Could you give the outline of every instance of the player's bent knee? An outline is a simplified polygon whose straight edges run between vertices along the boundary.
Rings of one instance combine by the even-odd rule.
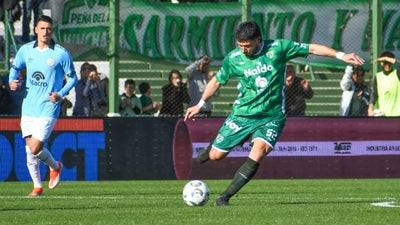
[[[210,160],[217,161],[223,159],[226,155],[226,153],[224,152],[219,151],[214,149],[212,149],[209,154],[209,156]]]
[[[40,141],[35,139],[29,139],[31,140],[27,143],[30,149],[32,154],[36,155],[37,154],[42,150],[43,146],[43,142]]]

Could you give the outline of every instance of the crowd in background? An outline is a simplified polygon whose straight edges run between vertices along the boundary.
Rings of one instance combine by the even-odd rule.
[[[197,105],[208,82],[216,74],[209,70],[210,59],[206,54],[188,66],[185,70],[187,77],[183,77],[180,71],[175,69],[170,71],[167,84],[162,87],[162,102],[154,102],[151,95],[152,91],[150,82],[144,82],[137,85],[133,79],[126,80],[124,86],[124,92],[120,97],[119,109],[121,116],[159,115],[182,116],[186,107]],[[374,75],[370,85],[365,82],[365,70],[361,67],[347,66],[340,83],[342,94],[339,111],[339,116],[400,116],[400,68],[394,54],[390,52],[385,52],[375,61],[381,65],[382,71]],[[68,110],[72,108],[72,116],[85,117],[100,117],[107,116],[108,111],[108,78],[98,72],[96,65],[85,62],[80,69],[80,79],[75,88],[75,100],[73,104],[67,97],[62,99],[60,116],[69,116]],[[285,84],[286,106],[285,111],[288,116],[305,116],[307,101],[313,98],[314,93],[309,81],[296,75],[295,66],[289,65],[286,70]],[[7,9],[11,9],[11,23],[22,19],[22,35],[17,41],[21,44],[34,40],[30,30],[30,24],[35,22],[39,16],[47,6],[49,0],[12,0],[8,1],[0,0],[0,6]],[[17,92],[9,91],[7,73],[0,77],[0,115],[20,115],[22,101],[24,97],[24,90]],[[212,98],[202,107],[201,116],[211,116],[213,108]],[[186,2],[195,2],[191,0],[160,0],[160,2],[184,3]],[[20,75],[21,88],[24,89],[25,75],[23,71]],[[238,0],[204,0],[204,2],[230,2]],[[4,16],[0,8],[0,19]],[[0,58],[2,58],[2,51],[0,51]],[[137,86],[140,92],[135,91]]]
[[[124,84],[124,93],[120,94],[119,105],[120,116],[182,116],[186,108],[197,104],[201,97],[209,80],[216,74],[212,71],[208,71],[211,60],[206,54],[185,68],[187,76],[183,77],[180,71],[175,69],[171,70],[165,85],[161,88],[162,98],[161,102],[154,101],[152,97],[152,88],[150,82],[143,82],[137,85],[133,79],[127,79]],[[390,52],[385,52],[375,61],[382,66],[382,71],[377,74],[369,85],[365,81],[365,70],[358,66],[347,66],[340,82],[340,86],[343,92],[339,110],[339,116],[400,116],[400,70],[394,54]],[[86,62],[81,65],[80,72],[80,78],[75,88],[75,98],[74,104],[67,98],[62,98],[60,116],[69,116],[68,109],[72,109],[72,116],[83,117],[106,117],[108,112],[108,78],[98,72],[96,65]],[[289,64],[286,69],[285,86],[286,106],[285,111],[288,116],[304,116],[306,111],[306,101],[314,97],[314,93],[309,81],[296,75],[295,67]],[[22,101],[24,97],[24,90],[17,92],[10,91],[8,84],[8,78],[6,74],[0,78],[0,115],[20,115]],[[213,106],[211,98],[202,108],[200,116],[208,117],[212,115]],[[20,74],[21,88],[25,88],[25,75],[24,71]]]

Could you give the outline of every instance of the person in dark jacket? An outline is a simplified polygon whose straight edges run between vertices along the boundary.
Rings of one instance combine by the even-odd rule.
[[[11,103],[12,101],[10,92],[6,85],[6,82],[3,82],[3,80],[1,76],[0,78],[0,115],[10,115],[11,111]]]
[[[165,115],[179,116],[183,115],[184,111],[184,103],[188,104],[190,101],[190,97],[185,83],[182,82],[182,75],[177,69],[172,69],[169,75],[169,84],[162,87],[162,106],[160,114]]]
[[[295,70],[293,65],[288,65],[286,68],[285,94],[286,98],[286,104],[285,108],[287,116],[304,116],[306,107],[306,99],[311,99],[313,96],[313,91],[307,80],[296,76]]]

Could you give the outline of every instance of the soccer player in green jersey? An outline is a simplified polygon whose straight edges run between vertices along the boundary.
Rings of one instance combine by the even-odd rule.
[[[238,87],[239,95],[233,105],[233,110],[221,127],[211,147],[199,154],[198,161],[202,163],[208,160],[222,160],[234,146],[241,145],[251,137],[252,147],[248,157],[244,164],[238,169],[230,185],[216,200],[216,206],[228,205],[231,197],[235,194],[254,176],[258,169],[260,161],[271,151],[283,129],[286,121],[284,87],[286,62],[296,57],[305,57],[309,54],[331,57],[335,57],[347,63],[355,65],[362,65],[365,61],[354,53],[347,54],[319,44],[305,44],[282,39],[276,40],[262,40],[260,30],[256,22],[251,21],[241,23],[234,34],[239,47],[232,51],[224,58],[222,66],[215,76],[209,82],[198,104],[187,109],[185,120],[198,114],[205,103],[218,89],[222,85],[226,84],[231,77],[236,77],[239,81]]]

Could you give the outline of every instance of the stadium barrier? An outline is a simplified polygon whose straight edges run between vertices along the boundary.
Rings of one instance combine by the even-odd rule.
[[[247,142],[240,148],[235,148],[227,158],[218,162],[209,162],[199,165],[194,158],[200,149],[206,147],[217,131],[224,118],[201,118],[185,122],[181,118],[171,117],[160,118],[150,117],[136,117],[134,118],[64,118],[59,120],[46,145],[56,158],[62,160],[65,166],[61,179],[70,181],[81,180],[89,181],[102,180],[163,179],[216,179],[231,178],[238,167],[245,159],[250,148]],[[385,178],[400,177],[400,118],[321,118],[289,118],[282,135],[273,152],[263,162],[255,178]],[[24,143],[19,126],[19,118],[0,118],[0,181],[29,181],[30,177],[26,167]],[[42,178],[46,179],[48,169],[42,164]]]
[[[400,120],[395,118],[325,118],[293,117],[288,119],[287,124],[279,140],[274,149],[263,162],[255,178],[369,178],[400,177],[400,126]],[[175,131],[174,142],[174,165],[175,173],[178,179],[212,179],[231,178],[239,166],[243,163],[251,148],[248,142],[241,147],[234,148],[226,158],[217,162],[208,162],[204,164],[200,164],[195,161],[198,152],[209,145],[209,141],[216,136],[218,129],[223,122],[224,118],[199,119],[192,121],[178,121]]]
[[[153,179],[175,179],[172,163],[172,148],[173,132],[177,119],[172,117],[168,118],[143,117],[141,118],[99,118],[95,119],[83,118],[71,118],[59,119],[52,134],[45,145],[53,154],[55,158],[63,160],[64,168],[60,179],[69,181],[82,180],[90,181],[101,180]],[[26,165],[25,144],[20,131],[19,118],[0,118],[0,181],[29,181],[30,177]],[[46,179],[48,168],[41,164],[41,178]]]

